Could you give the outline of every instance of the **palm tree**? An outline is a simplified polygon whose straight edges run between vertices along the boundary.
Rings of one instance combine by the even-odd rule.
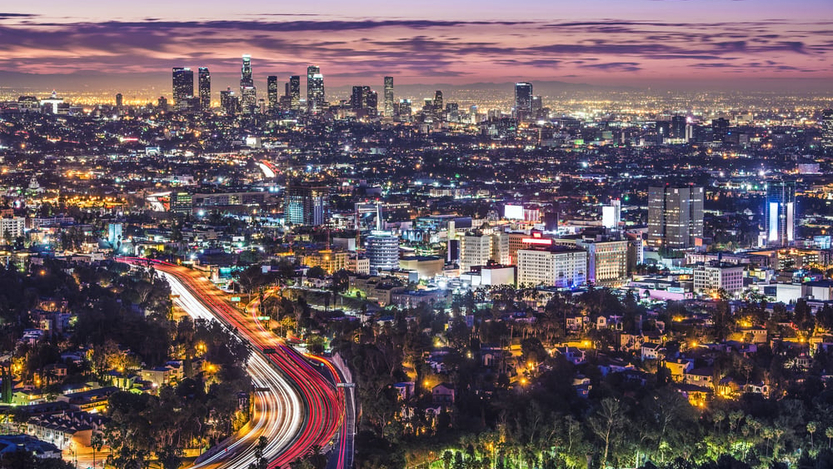
[[[810,435],[811,443],[811,448],[814,448],[814,444],[813,437],[814,434],[817,430],[818,426],[817,422],[813,421],[807,423],[806,427],[807,431]]]
[[[95,468],[96,464],[95,458],[96,452],[101,450],[104,444],[104,439],[101,433],[94,431],[91,436],[91,446],[93,450],[93,468]]]

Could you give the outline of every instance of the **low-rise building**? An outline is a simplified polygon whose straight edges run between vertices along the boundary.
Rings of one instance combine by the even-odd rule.
[[[303,262],[307,267],[320,267],[329,275],[342,270],[348,269],[349,265],[349,257],[347,252],[330,250],[328,249],[304,255]]]
[[[119,391],[117,387],[111,386],[100,388],[77,393],[62,395],[58,396],[56,400],[68,402],[72,408],[77,410],[102,412],[106,409],[111,395]]]
[[[586,284],[587,252],[583,250],[567,248],[559,246],[553,246],[548,248],[530,249],[522,249],[518,251],[518,284],[523,285],[540,285],[555,286],[561,288],[569,288],[582,286]]]
[[[102,414],[79,411],[44,415],[32,415],[27,422],[27,434],[55,445],[60,448],[67,448],[72,442],[85,446],[90,446],[92,432],[101,432],[109,419]]]
[[[419,279],[430,279],[442,274],[444,266],[444,258],[437,256],[410,256],[399,259],[399,269],[406,271],[413,271],[417,273]]]
[[[708,265],[700,265],[694,268],[694,287],[695,291],[711,295],[717,294],[720,289],[731,295],[742,292],[743,290],[743,278],[745,266],[741,265],[720,263],[715,263]]]
[[[18,452],[25,452],[33,455],[37,458],[43,459],[50,458],[61,458],[63,452],[56,445],[43,441],[27,435],[0,435],[0,458],[7,459],[10,454]]]

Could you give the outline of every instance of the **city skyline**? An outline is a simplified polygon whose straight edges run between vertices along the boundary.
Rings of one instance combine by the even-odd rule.
[[[833,8],[825,1],[806,1],[798,8],[772,1],[744,2],[718,0],[701,2],[647,1],[625,2],[594,1],[577,6],[528,1],[506,12],[505,5],[489,1],[474,7],[468,0],[449,7],[438,3],[391,7],[378,2],[349,9],[332,1],[275,12],[275,7],[259,4],[237,6],[230,16],[218,2],[207,2],[194,17],[190,1],[164,10],[164,14],[128,7],[116,9],[98,1],[68,9],[40,0],[0,16],[0,69],[6,88],[31,84],[31,75],[54,75],[55,87],[78,88],[104,76],[107,82],[131,88],[137,80],[163,76],[173,67],[209,67],[216,82],[224,86],[239,78],[240,56],[249,53],[256,63],[255,83],[265,82],[267,75],[300,75],[310,63],[320,66],[331,86],[347,86],[395,75],[398,84],[560,81],[605,86],[687,88],[824,89],[833,72],[829,59],[833,46],[829,22]]]

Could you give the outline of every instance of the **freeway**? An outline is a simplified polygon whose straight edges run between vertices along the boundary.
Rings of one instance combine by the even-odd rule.
[[[161,262],[153,262],[153,268],[167,279],[180,304],[191,316],[216,319],[234,331],[238,337],[252,345],[253,352],[249,366],[255,386],[269,391],[256,393],[257,411],[245,434],[222,450],[199,462],[198,467],[209,466],[226,469],[246,468],[254,459],[254,444],[260,435],[267,436],[268,446],[264,453],[269,462],[269,469],[288,467],[289,463],[313,450],[329,447],[342,422],[344,411],[343,393],[324,377],[306,357],[276,338],[274,334],[266,330],[256,318],[240,312],[225,300],[221,292],[197,271]],[[121,261],[147,266],[148,260],[122,257]]]
[[[195,468],[208,467],[216,467],[225,469],[248,468],[249,464],[255,461],[254,453],[257,440],[260,436],[266,436],[269,442],[264,454],[277,456],[285,446],[290,444],[300,428],[303,421],[303,403],[289,382],[268,361],[262,354],[253,353],[247,365],[250,375],[256,388],[269,390],[255,392],[255,411],[251,422],[243,430],[232,443],[207,457],[199,458]],[[178,296],[177,301],[183,309],[196,319],[216,319],[214,315],[176,276],[157,267],[157,271],[168,281],[173,294]]]

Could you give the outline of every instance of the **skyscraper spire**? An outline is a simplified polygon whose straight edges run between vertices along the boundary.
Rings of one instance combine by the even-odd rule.
[[[249,114],[254,113],[257,106],[257,97],[252,75],[251,56],[247,54],[242,56],[241,78],[240,82],[241,102],[242,110],[244,114]]]

